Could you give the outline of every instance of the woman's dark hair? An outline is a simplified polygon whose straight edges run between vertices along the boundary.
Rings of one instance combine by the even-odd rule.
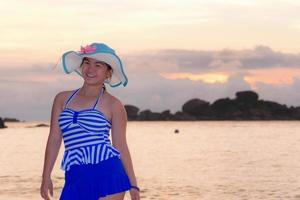
[[[110,70],[113,72],[113,68],[108,64],[104,62],[103,62],[108,68]],[[81,67],[83,63],[87,58],[88,57],[84,57],[82,60],[82,61],[80,65],[80,67]],[[104,91],[106,91],[106,88],[104,82],[103,85]]]
[[[107,63],[103,62],[109,69],[110,70],[114,71],[113,70],[112,67]],[[83,63],[87,58],[88,57],[84,57],[82,60],[81,65],[80,63],[80,67],[81,67]]]

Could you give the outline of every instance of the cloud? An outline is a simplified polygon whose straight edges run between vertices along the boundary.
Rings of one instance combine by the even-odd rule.
[[[129,81],[125,88],[107,88],[110,93],[118,98],[125,104],[137,105],[141,110],[148,109],[159,112],[168,109],[172,112],[180,111],[182,106],[188,99],[197,98],[213,103],[216,99],[229,97],[234,99],[236,91],[255,89],[261,98],[269,100],[278,100],[279,102],[297,106],[300,99],[299,91],[300,83],[300,70],[297,64],[300,55],[273,51],[270,47],[258,46],[252,49],[240,50],[227,49],[218,51],[208,51],[182,50],[178,49],[143,52],[137,54],[121,55]],[[82,85],[83,81],[77,74],[66,75],[61,68],[53,68],[54,63],[40,63],[31,65],[0,66],[0,87],[2,94],[0,101],[0,116],[13,117],[30,120],[49,120],[52,103],[55,95],[60,91],[77,89]]]
[[[147,52],[141,53],[137,55],[128,55],[124,56],[124,60],[127,71],[133,76],[137,76],[141,74],[152,74],[150,73],[158,74],[167,79],[173,80],[186,79],[197,81],[201,80],[207,83],[222,82],[222,83],[226,82],[229,77],[243,74],[245,81],[249,83],[252,89],[256,88],[255,83],[260,82],[277,85],[284,84],[292,84],[293,77],[300,77],[300,54],[294,54],[274,51],[270,47],[264,46],[257,46],[252,49],[235,50],[229,49],[224,49],[219,51],[189,50],[176,49]]]
[[[201,72],[213,70],[249,69],[260,69],[281,67],[290,68],[300,68],[300,54],[296,54],[277,52],[266,46],[257,46],[253,49],[237,50],[226,49],[218,51],[208,51],[200,50],[196,51],[188,50],[162,50],[152,53],[135,56],[128,56],[127,61],[134,65],[129,66],[139,70],[158,70],[166,72]]]
[[[161,73],[160,75],[165,78],[168,79],[174,80],[179,79],[184,79],[186,78],[195,81],[201,80],[204,82],[209,83],[213,83],[218,82],[223,83],[227,81],[228,77],[227,75],[220,73],[211,73],[203,74],[183,73]]]
[[[281,85],[277,85],[275,86],[270,84],[266,84],[261,82],[257,83],[257,90],[256,90],[260,95],[260,99],[263,99],[270,100],[278,102],[282,104],[286,104],[288,106],[300,106],[300,97],[299,93],[300,89],[300,78],[294,78],[292,84],[286,85],[287,84]]]

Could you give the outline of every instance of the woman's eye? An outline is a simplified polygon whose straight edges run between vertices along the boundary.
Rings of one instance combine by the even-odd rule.
[[[100,67],[104,67],[104,65],[102,64],[98,64],[95,66]]]

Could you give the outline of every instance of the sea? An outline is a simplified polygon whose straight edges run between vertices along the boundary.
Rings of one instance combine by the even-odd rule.
[[[276,200],[295,200],[300,199],[300,121],[169,121],[128,121],[127,126],[126,137],[138,185],[141,189],[140,198],[146,200]],[[41,123],[50,124],[46,121],[42,122],[35,121],[33,122],[7,122],[8,129],[0,129],[0,200],[41,200],[40,189],[45,150],[50,127],[34,127]],[[54,196],[50,199],[59,199],[64,182],[64,172],[59,168],[65,146],[62,144],[51,175],[54,187]],[[125,200],[130,200],[130,194],[126,191]]]

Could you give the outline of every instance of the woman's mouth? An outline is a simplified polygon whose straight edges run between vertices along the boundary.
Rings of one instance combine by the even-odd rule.
[[[97,76],[95,74],[91,74],[87,73],[86,76],[90,78],[93,78]]]

